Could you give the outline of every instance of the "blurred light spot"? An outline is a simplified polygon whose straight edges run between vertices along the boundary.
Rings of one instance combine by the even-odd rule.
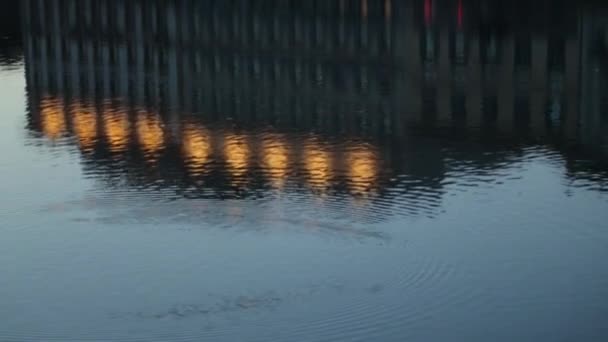
[[[228,168],[229,171],[237,184],[243,182],[243,176],[247,173],[247,169],[249,165],[250,150],[245,137],[240,135],[229,135],[225,137],[224,144],[224,152]]]
[[[186,159],[186,166],[193,175],[203,174],[205,165],[207,162],[211,153],[211,147],[209,135],[205,129],[194,124],[186,124],[183,129],[182,136],[182,150]]]
[[[108,104],[103,106],[103,114],[102,114],[106,138],[111,152],[123,152],[127,150],[130,137],[130,124],[127,113],[123,108],[115,109]]]
[[[309,183],[312,188],[318,191],[325,191],[329,186],[332,176],[330,154],[325,150],[324,150],[322,145],[315,141],[312,141],[306,144],[303,157],[304,157],[304,163],[309,179]]]
[[[358,146],[347,152],[346,159],[348,170],[348,180],[351,191],[356,194],[366,194],[371,190],[377,178],[378,170],[378,162],[376,154],[369,148],[364,146]]]
[[[287,175],[289,161],[288,152],[288,148],[287,148],[283,138],[277,135],[270,135],[264,139],[262,148],[264,168],[265,173],[268,178],[275,187],[279,188],[283,186]]]
[[[84,103],[76,99],[72,104],[70,109],[72,125],[74,133],[82,150],[86,152],[93,150],[97,140],[97,118],[94,107],[86,103]]]
[[[44,135],[51,140],[56,140],[65,134],[66,130],[66,124],[65,115],[63,107],[63,102],[61,99],[50,97],[46,97],[41,100],[40,107],[41,128]]]
[[[136,127],[137,136],[140,149],[144,152],[148,161],[155,161],[158,153],[164,149],[165,136],[161,119],[156,113],[149,113],[145,111],[140,111],[137,116]]]

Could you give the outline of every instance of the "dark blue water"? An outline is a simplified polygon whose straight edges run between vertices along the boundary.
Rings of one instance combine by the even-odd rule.
[[[608,8],[600,3],[497,1],[352,1],[101,1],[52,0],[23,2],[0,36],[0,341],[608,341],[608,64]]]

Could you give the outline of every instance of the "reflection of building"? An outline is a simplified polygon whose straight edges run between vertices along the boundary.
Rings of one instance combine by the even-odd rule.
[[[509,136],[560,134],[575,136],[579,119],[579,83],[588,84],[588,74],[580,72],[586,32],[578,23],[580,13],[563,3],[541,2],[437,1],[352,0],[278,1],[259,0],[213,1],[23,0],[28,89],[31,105],[31,127],[52,139],[74,135],[89,165],[122,170],[134,183],[160,184],[183,189],[191,187],[193,179],[229,188],[287,187],[289,178],[315,192],[346,191],[353,193],[383,192],[397,173],[412,175],[423,185],[437,190],[446,169],[439,146],[432,143],[422,146],[409,143],[405,122],[432,125],[442,123],[497,129]],[[261,141],[256,127],[274,126],[273,138]],[[162,177],[166,169],[186,175],[182,179]],[[317,132],[318,139],[307,140],[295,132]],[[336,153],[322,144],[334,141],[342,150]],[[250,127],[247,131],[232,130],[232,125]],[[368,142],[348,145],[347,140]]]
[[[130,97],[139,105],[153,98],[168,107],[254,120],[259,112],[267,112],[278,121],[293,121],[299,124],[328,125],[349,115],[355,127],[382,130],[382,126],[393,127],[404,119],[409,121],[447,119],[465,121],[474,127],[488,121],[506,131],[529,126],[541,134],[548,125],[572,131],[576,126],[580,62],[580,41],[576,13],[565,5],[543,2],[532,5],[518,2],[500,7],[501,2],[356,0],[291,2],[283,1],[234,1],[229,5],[222,1],[106,1],[53,0],[49,1],[24,1],[25,27],[29,29],[27,45],[29,65],[37,71],[29,73],[30,83],[43,89],[69,91],[77,96]],[[513,13],[513,22],[491,23],[498,10]],[[316,122],[301,122],[300,112],[315,113]]]

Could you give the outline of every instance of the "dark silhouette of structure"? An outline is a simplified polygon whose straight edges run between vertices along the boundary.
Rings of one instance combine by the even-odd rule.
[[[446,168],[440,143],[410,137],[407,126],[437,127],[454,126],[519,139],[557,135],[571,139],[581,136],[605,141],[605,66],[600,56],[606,39],[606,16],[581,6],[563,2],[337,0],[333,1],[204,1],[28,0],[22,2],[31,128],[53,140],[73,136],[84,154],[87,166],[121,170],[135,184],[160,184],[185,191],[200,177],[227,191],[237,189],[237,195],[267,186],[284,186],[283,179],[291,177],[315,191],[345,191],[360,195],[388,188],[398,174],[412,175],[424,186],[437,192]],[[510,156],[508,149],[494,152],[494,160],[479,160],[482,165]],[[330,153],[323,146],[324,141],[334,141],[344,152]],[[272,134],[260,129],[273,126]],[[302,133],[316,132],[308,139]],[[182,173],[183,177],[162,177]],[[461,157],[467,159],[465,146]]]

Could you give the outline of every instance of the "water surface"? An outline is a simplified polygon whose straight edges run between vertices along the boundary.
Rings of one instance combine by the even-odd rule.
[[[0,340],[15,341],[167,341],[600,341],[608,339],[608,225],[608,114],[607,81],[608,13],[603,5],[570,2],[430,1],[52,1],[20,1],[22,26],[11,26],[0,34],[0,147],[0,202]]]

